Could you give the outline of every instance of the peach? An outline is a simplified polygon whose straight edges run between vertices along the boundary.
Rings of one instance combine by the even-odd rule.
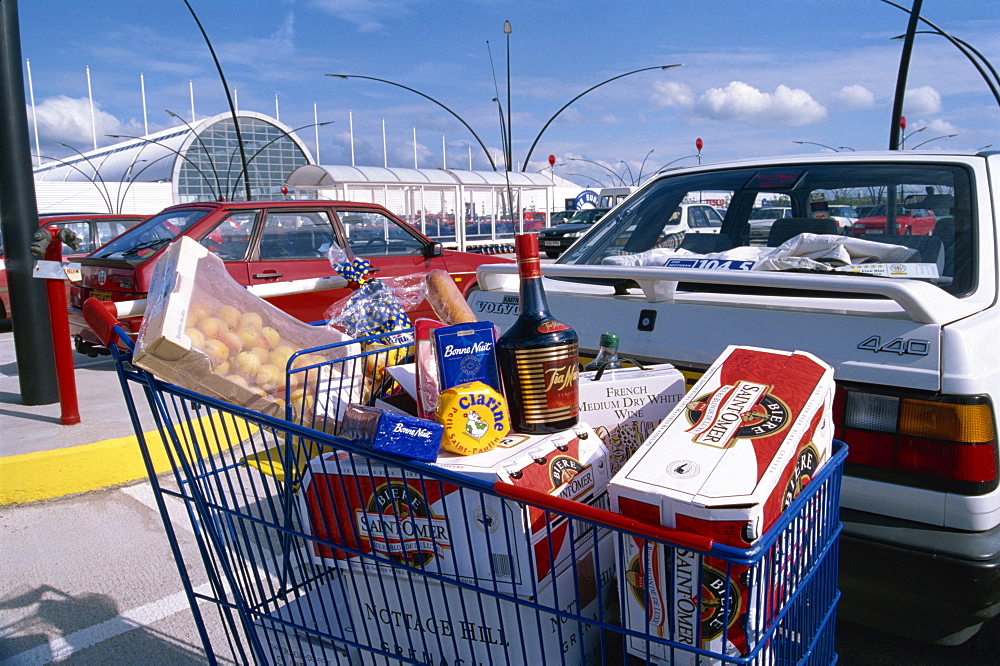
[[[261,364],[268,364],[270,357],[270,352],[266,349],[260,346],[256,346],[248,350],[260,359]]]
[[[240,326],[236,331],[236,335],[238,335],[244,349],[249,349],[253,347],[261,347],[267,349],[271,348],[265,337],[261,334],[259,330],[253,330],[244,326]]]
[[[213,316],[208,316],[203,318],[198,322],[197,327],[204,335],[207,338],[216,338],[220,332],[228,330],[227,324],[222,320]]]
[[[260,369],[261,362],[258,356],[249,351],[243,351],[236,355],[232,362],[232,368],[236,373],[245,377],[254,377]]]
[[[279,345],[272,348],[270,358],[270,363],[284,370],[287,366],[288,359],[295,351],[290,345]]]
[[[282,370],[271,364],[263,364],[255,377],[256,384],[267,393],[281,387],[284,374]]]
[[[216,311],[216,316],[226,322],[226,323],[230,331],[236,329],[240,322],[241,314],[237,308],[229,304],[224,304]]]
[[[185,330],[185,335],[187,335],[190,340],[190,347],[196,349],[203,349],[206,341],[205,337],[201,331],[194,327],[187,327]]]
[[[238,335],[232,331],[225,331],[218,334],[217,339],[225,344],[229,351],[229,356],[234,356],[241,352],[243,348],[242,342]]]
[[[212,368],[216,368],[228,360],[229,350],[223,342],[215,339],[209,339],[205,341],[204,352],[208,357],[211,364]]]
[[[190,306],[187,315],[187,322],[188,326],[196,326],[199,321],[210,314],[209,308],[203,304],[199,303],[195,303]]]
[[[240,315],[239,320],[239,326],[242,328],[246,328],[253,331],[260,331],[263,325],[263,320],[260,314],[253,312],[248,312]]]
[[[231,364],[228,359],[213,369],[217,374],[224,376],[230,374]]]
[[[280,335],[277,330],[269,326],[261,328],[261,333],[267,341],[269,349],[274,349],[280,344],[281,340]]]

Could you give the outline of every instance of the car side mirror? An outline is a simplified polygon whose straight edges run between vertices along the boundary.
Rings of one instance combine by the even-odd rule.
[[[433,258],[438,257],[443,255],[443,246],[441,242],[433,242],[425,246],[424,251],[424,256],[427,258]]]

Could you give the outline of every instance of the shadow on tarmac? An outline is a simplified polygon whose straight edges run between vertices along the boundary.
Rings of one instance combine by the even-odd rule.
[[[48,663],[66,659],[67,663],[123,663],[118,642],[127,633],[129,663],[203,664],[205,660],[203,651],[198,647],[179,644],[176,639],[137,625],[113,638],[94,644],[94,632],[86,630],[119,617],[119,608],[111,597],[95,593],[86,593],[75,596],[49,586],[44,585],[22,594],[0,600],[0,610],[5,618],[14,621],[0,625],[0,646],[0,662]],[[53,637],[62,643],[54,643]]]

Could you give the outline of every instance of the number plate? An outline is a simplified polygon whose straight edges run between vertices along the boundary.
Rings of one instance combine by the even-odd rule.
[[[101,301],[112,301],[111,293],[107,291],[91,290],[89,296],[97,299]]]
[[[549,247],[556,247],[560,246],[560,241],[556,240],[548,240],[544,242],[544,246]]]

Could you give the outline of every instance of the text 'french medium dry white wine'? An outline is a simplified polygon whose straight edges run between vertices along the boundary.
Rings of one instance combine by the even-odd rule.
[[[518,319],[496,342],[497,358],[504,384],[513,431],[531,434],[542,434],[560,431],[576,425],[579,419],[579,367],[578,336],[572,328],[554,318],[549,311],[542,283],[537,234],[523,234],[514,238],[520,281],[520,313]]]

